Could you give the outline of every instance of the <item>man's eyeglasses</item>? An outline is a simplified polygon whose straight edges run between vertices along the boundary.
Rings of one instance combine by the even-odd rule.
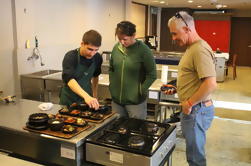
[[[179,18],[182,19],[182,20],[188,28],[188,25],[184,19],[178,11],[175,15],[175,17],[179,19]]]
[[[97,49],[93,49],[88,47],[87,48],[89,51],[93,51],[97,52],[99,50]]]

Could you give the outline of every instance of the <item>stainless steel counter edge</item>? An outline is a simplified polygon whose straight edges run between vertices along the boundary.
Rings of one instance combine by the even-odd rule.
[[[56,77],[56,79],[61,79],[61,77],[57,77],[62,75],[62,71],[57,71],[57,72],[49,74],[44,75],[40,76],[42,75],[37,75],[32,73],[28,74],[23,74],[19,76],[24,77],[33,78],[40,79],[45,79],[49,77],[49,78],[53,78]]]
[[[53,80],[62,80],[62,72],[58,72],[53,74],[48,75],[42,79]]]

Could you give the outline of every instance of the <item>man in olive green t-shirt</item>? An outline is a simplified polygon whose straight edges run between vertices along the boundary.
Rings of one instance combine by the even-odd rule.
[[[177,87],[177,92],[182,106],[181,121],[181,126],[182,132],[186,141],[186,155],[189,166],[206,166],[205,146],[206,140],[206,130],[210,127],[214,114],[214,107],[210,95],[216,88],[216,73],[215,69],[214,54],[210,46],[197,34],[194,23],[194,19],[187,12],[181,11],[175,14],[176,15],[169,19],[168,24],[172,38],[179,46],[185,46],[186,50],[180,61],[178,68]],[[175,91],[167,91],[168,94],[173,94]]]

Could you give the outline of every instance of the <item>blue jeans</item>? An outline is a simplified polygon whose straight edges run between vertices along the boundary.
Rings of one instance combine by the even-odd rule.
[[[121,105],[114,102],[112,102],[112,110],[118,113],[120,117],[132,118],[141,119],[146,119],[147,115],[147,104],[146,99],[145,101],[139,104],[135,105]]]
[[[213,105],[206,107],[204,104],[200,103],[194,106],[193,105],[192,111],[190,115],[183,114],[182,112],[181,117],[181,127],[186,143],[186,151],[187,161],[189,164],[189,166],[206,166],[205,144],[206,142],[206,132],[207,130],[210,126],[214,116],[214,107]]]

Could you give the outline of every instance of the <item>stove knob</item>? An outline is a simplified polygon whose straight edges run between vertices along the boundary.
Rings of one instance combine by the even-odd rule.
[[[160,156],[163,160],[164,156],[164,155],[161,151]]]
[[[170,147],[172,143],[170,140],[167,144],[168,147]]]
[[[169,149],[169,147],[167,145],[165,148],[165,152],[167,153]]]

